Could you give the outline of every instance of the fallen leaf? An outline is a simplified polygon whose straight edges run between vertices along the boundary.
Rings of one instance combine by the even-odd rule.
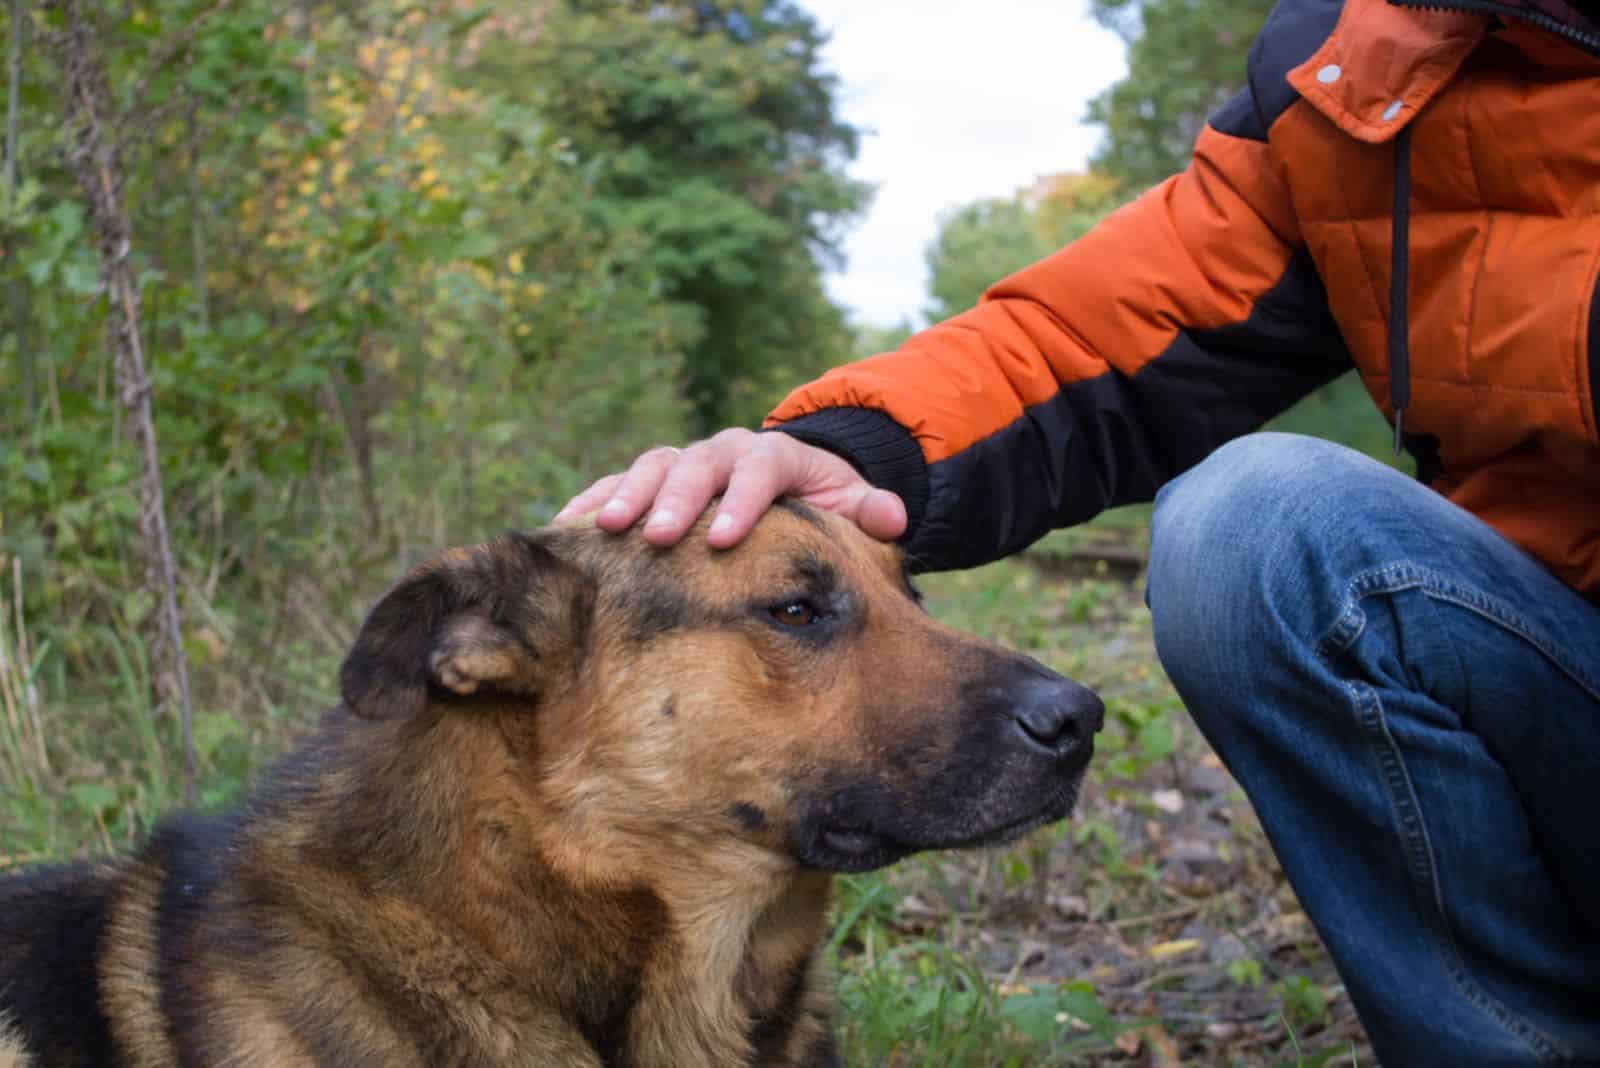
[[[1082,919],[1088,916],[1088,904],[1086,898],[1080,895],[1066,894],[1050,894],[1047,899],[1047,903],[1066,919]]]
[[[1185,938],[1159,943],[1151,946],[1147,951],[1148,956],[1154,960],[1167,960],[1193,952],[1201,948],[1202,944],[1200,940],[1195,938]]]
[[[1140,1030],[1150,1052],[1150,1063],[1153,1068],[1180,1068],[1182,1060],[1177,1043],[1160,1024],[1151,1024]]]

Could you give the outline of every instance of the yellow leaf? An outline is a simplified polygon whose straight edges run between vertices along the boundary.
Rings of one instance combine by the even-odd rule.
[[[1187,954],[1201,948],[1202,944],[1199,939],[1189,938],[1159,943],[1150,947],[1147,951],[1148,956],[1154,960],[1166,960]]]

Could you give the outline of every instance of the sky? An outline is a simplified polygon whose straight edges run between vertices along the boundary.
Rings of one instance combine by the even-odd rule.
[[[862,324],[889,326],[908,319],[920,325],[927,292],[926,250],[935,238],[941,213],[976,199],[1010,195],[1044,174],[1083,170],[1101,134],[1082,120],[1089,100],[1127,72],[1121,41],[1091,21],[1086,0],[801,0],[833,37],[824,54],[825,63],[840,79],[842,117],[866,132],[851,174],[878,187],[874,203],[846,241],[847,267],[827,280],[830,293]]]

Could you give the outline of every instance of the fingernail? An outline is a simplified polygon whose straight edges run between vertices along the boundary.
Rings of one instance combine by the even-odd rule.
[[[658,528],[670,525],[673,521],[675,515],[672,511],[663,509],[655,511],[649,518],[646,525],[652,528]]]
[[[731,516],[724,514],[719,514],[712,523],[709,529],[709,533],[714,534],[718,534],[726,531],[732,528],[734,524],[734,520]]]
[[[602,514],[610,516],[623,514],[626,510],[626,502],[619,498],[614,498],[606,504],[602,510]]]

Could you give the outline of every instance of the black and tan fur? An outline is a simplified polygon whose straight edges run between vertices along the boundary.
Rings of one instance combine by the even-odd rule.
[[[999,841],[1067,813],[1101,713],[1093,695],[1028,660],[936,625],[919,609],[898,556],[837,518],[790,506],[773,511],[737,550],[711,552],[695,534],[671,552],[585,528],[548,529],[442,554],[401,581],[370,613],[341,671],[342,704],[230,814],[165,822],[134,857],[31,871],[0,880],[0,1021],[10,1019],[12,1045],[0,1040],[0,1068],[83,1065],[392,1068],[453,1065],[666,1068],[836,1064],[818,958],[833,871],[876,868],[915,850]]]

